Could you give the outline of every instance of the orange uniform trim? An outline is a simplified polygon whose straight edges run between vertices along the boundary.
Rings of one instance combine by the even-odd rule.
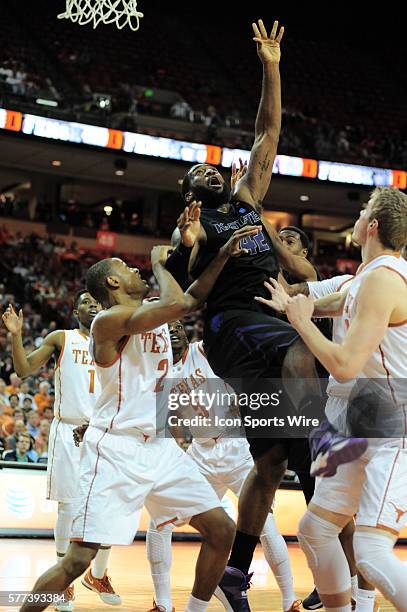
[[[56,367],[57,370],[60,366],[60,365],[63,355],[65,347],[66,341],[66,334],[64,330],[63,333],[63,338],[61,350],[59,355]]]
[[[105,429],[105,430],[101,437],[98,441],[96,445],[97,457],[94,469],[94,474],[91,482],[86,500],[84,513],[83,526],[83,535],[85,534],[86,522],[87,518],[88,506],[90,497],[93,487],[94,483],[97,473],[97,469],[100,457],[99,448],[100,443],[106,434],[109,429]],[[82,542],[84,539],[82,537]]]
[[[389,323],[388,327],[397,327],[402,326],[406,324],[407,324],[407,319],[404,319],[406,320],[396,323]]]
[[[163,527],[168,524],[173,523],[175,523],[178,519],[178,517],[176,515],[175,517],[157,525],[156,528],[157,529],[159,529]]]
[[[95,361],[96,365],[99,367],[104,368],[108,368],[113,366],[121,357],[121,355],[125,348],[131,336],[127,336],[123,342],[121,347],[120,347],[118,355],[115,357],[113,361],[107,364],[102,364],[96,361],[96,358]]]
[[[378,517],[377,526],[381,525],[380,524],[380,518],[383,511],[385,500],[390,484],[393,474],[397,459],[398,459],[400,452],[401,451],[398,451],[394,459],[391,471],[388,480],[383,497],[383,499],[382,503]]]
[[[202,345],[200,344],[198,347],[199,352],[207,359],[207,357],[204,350]]]
[[[386,364],[384,352],[381,346],[382,345],[379,345],[379,349],[381,357],[382,364],[386,374],[387,381],[392,397],[393,402],[396,404],[396,400],[395,393],[390,381],[391,376]]]
[[[368,262],[360,264],[359,268],[357,270],[356,275],[358,275],[364,270],[366,266],[370,265],[372,262],[381,257],[386,256],[390,257],[394,257],[398,259],[402,256],[400,252],[395,252],[392,254],[383,254],[383,253],[376,256]],[[374,269],[378,269],[380,267],[388,267],[391,269],[389,266],[384,265]]]

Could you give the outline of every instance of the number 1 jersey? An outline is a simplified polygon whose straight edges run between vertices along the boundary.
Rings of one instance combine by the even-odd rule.
[[[78,329],[63,331],[64,337],[63,346],[56,366],[54,383],[55,387],[55,396],[54,413],[56,418],[68,422],[82,424],[91,418],[96,400],[100,392],[100,386],[95,375],[95,365],[90,353],[89,338]]]

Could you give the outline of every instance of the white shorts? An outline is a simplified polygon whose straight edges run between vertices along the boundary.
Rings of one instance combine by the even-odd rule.
[[[186,453],[194,460],[197,465],[199,470],[213,488],[220,500],[224,497],[225,493],[230,490],[238,497],[246,477],[251,470],[254,464],[249,445],[246,439],[238,438],[218,438],[217,441],[213,440],[203,443],[193,440]]]
[[[196,465],[176,443],[174,439],[150,439],[146,441],[141,437],[127,434],[109,433],[89,426],[84,438],[81,456],[80,488],[81,502],[79,513],[74,522],[72,532],[72,539],[99,543],[123,545],[131,544],[138,529],[141,508],[145,505],[156,529],[168,523],[180,524],[187,522],[194,516],[221,506],[214,491],[200,473]]]
[[[376,527],[386,527],[398,533],[407,523],[407,449],[401,449],[391,442],[388,446],[370,444],[364,455],[357,460],[340,466],[335,476],[328,478],[319,479],[312,502],[328,510],[351,517],[356,514],[356,521],[357,525]]]
[[[64,422],[55,418],[51,425],[49,439],[48,459],[47,470],[47,488],[46,498],[60,502],[75,502],[79,500],[80,448],[75,446],[73,435],[73,431],[79,424],[73,424]]]

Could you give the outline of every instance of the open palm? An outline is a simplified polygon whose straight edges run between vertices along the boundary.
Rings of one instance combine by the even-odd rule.
[[[263,64],[268,63],[279,63],[281,55],[280,49],[280,45],[284,32],[284,27],[281,27],[278,33],[278,21],[274,22],[270,35],[267,34],[267,31],[262,20],[258,20],[258,23],[253,23],[252,26],[254,34],[253,40],[257,43],[257,52]]]
[[[22,331],[23,324],[23,314],[21,309],[17,315],[12,305],[9,305],[5,312],[2,316],[2,319],[6,327],[12,334],[16,334]]]

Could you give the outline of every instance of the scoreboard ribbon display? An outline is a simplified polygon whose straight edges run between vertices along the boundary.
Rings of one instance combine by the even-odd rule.
[[[230,168],[234,160],[241,159],[248,161],[251,153],[245,150],[195,143],[168,138],[154,136],[38,116],[0,108],[0,129],[42,138],[123,151],[130,154],[174,160],[192,163],[207,163],[225,168]],[[393,186],[403,190],[407,187],[407,171],[396,170],[317,160],[292,156],[276,155],[272,173],[284,176],[301,177],[336,183],[371,186]]]

